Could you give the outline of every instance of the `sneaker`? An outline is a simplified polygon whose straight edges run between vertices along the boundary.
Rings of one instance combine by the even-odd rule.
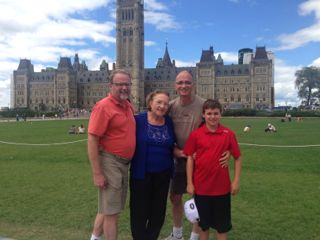
[[[175,237],[172,232],[170,235],[171,236],[169,236],[163,240],[184,240],[183,236],[180,238]]]

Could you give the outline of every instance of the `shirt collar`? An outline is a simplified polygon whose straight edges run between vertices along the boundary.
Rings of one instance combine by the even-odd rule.
[[[127,108],[128,104],[128,100],[124,101],[124,104],[122,103],[118,100],[117,100],[110,92],[108,96],[113,103],[118,106]]]
[[[224,126],[219,123],[217,129],[216,128],[215,132],[211,132],[207,127],[205,123],[203,125],[203,130],[205,134],[219,134],[223,133],[225,129]]]

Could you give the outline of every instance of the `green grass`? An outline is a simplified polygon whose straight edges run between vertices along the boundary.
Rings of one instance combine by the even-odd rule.
[[[0,144],[0,236],[6,236],[20,240],[27,240],[59,239],[76,240],[87,239],[91,232],[93,220],[96,212],[97,194],[92,182],[91,172],[86,151],[86,140],[72,144],[49,146],[29,146]],[[232,207],[233,229],[229,235],[229,239],[246,240],[277,239],[320,239],[320,147],[300,148],[284,148],[260,147],[241,145],[243,160],[243,167],[240,194],[232,198]],[[224,118],[223,123],[234,130],[240,143],[249,143],[275,145],[320,145],[320,118],[306,119],[302,122],[281,123],[278,118]],[[18,122],[0,122],[0,141],[39,144],[48,143],[69,142],[85,139],[87,135],[67,135],[68,128],[73,124],[77,126],[83,123],[87,126],[87,120],[60,120],[52,121]],[[127,208],[121,216],[119,224],[120,239],[130,239],[129,209]],[[171,232],[171,216],[169,203],[166,221],[161,233],[161,239]],[[275,134],[265,133],[264,129],[268,122],[275,124],[278,130]],[[252,128],[248,134],[243,134],[242,129],[246,124],[250,124]],[[191,226],[185,221],[185,238],[187,239]]]

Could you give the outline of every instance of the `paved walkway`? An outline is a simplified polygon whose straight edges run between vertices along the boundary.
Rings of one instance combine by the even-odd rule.
[[[3,237],[0,236],[0,240],[14,240],[14,239]]]

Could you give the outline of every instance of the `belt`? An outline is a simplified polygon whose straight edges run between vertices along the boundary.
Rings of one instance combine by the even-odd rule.
[[[126,165],[128,165],[131,161],[130,159],[124,158],[115,154],[103,151],[101,151],[100,154],[106,156],[110,156],[116,158],[117,160],[118,161],[123,164]]]

